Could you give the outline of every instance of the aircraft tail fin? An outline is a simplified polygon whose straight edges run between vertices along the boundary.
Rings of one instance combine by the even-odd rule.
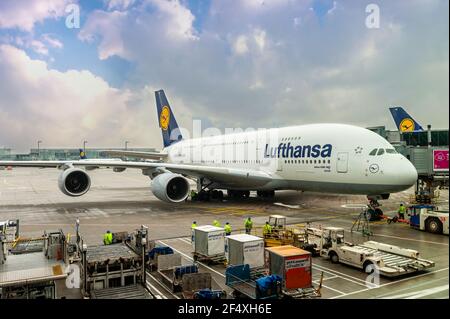
[[[422,131],[424,130],[421,125],[417,122],[401,107],[391,107],[389,109],[395,122],[397,127],[400,132],[417,132]]]
[[[87,157],[84,150],[83,149],[79,149],[79,153],[80,159],[87,159]]]
[[[159,125],[161,129],[162,133],[164,147],[167,147],[177,142],[182,139],[181,132],[171,108],[164,92],[164,90],[155,91],[156,102]]]

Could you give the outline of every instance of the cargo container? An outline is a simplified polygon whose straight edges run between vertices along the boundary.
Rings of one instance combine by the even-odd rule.
[[[311,253],[296,247],[289,245],[282,246],[266,248],[266,257],[268,261],[269,269],[270,273],[274,275],[279,275],[283,280],[283,289],[289,290],[290,289],[303,289],[312,287],[312,270]]]
[[[252,268],[258,268],[264,266],[264,239],[256,236],[245,234],[237,234],[235,235],[231,235],[226,237],[226,254],[229,265],[237,265],[248,264]]]
[[[217,255],[225,255],[225,232],[223,228],[216,227],[214,226],[206,225],[204,226],[199,226],[194,229],[194,253],[203,256],[209,257]]]

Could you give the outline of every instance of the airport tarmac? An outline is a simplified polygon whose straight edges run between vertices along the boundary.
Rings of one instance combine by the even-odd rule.
[[[191,262],[190,225],[195,220],[198,225],[209,224],[216,218],[223,224],[228,221],[235,229],[242,228],[245,217],[252,216],[255,226],[262,225],[271,214],[281,214],[287,216],[289,225],[311,222],[313,226],[338,226],[348,230],[366,202],[365,196],[332,195],[286,191],[278,192],[274,200],[252,198],[245,200],[232,200],[221,202],[189,202],[177,204],[164,203],[154,197],[150,189],[150,180],[136,169],[118,173],[105,169],[89,172],[92,180],[91,190],[81,198],[67,197],[58,190],[57,181],[60,172],[54,169],[20,169],[0,171],[0,220],[20,219],[20,229],[23,236],[41,236],[44,230],[50,231],[61,229],[66,233],[74,233],[76,219],[80,219],[80,230],[87,244],[101,244],[104,231],[133,231],[141,225],[149,226],[150,238],[171,247],[182,254],[185,263]],[[328,260],[317,257],[313,259],[313,274],[316,285],[323,271],[324,277],[322,292],[323,298],[449,298],[449,236],[431,234],[415,230],[404,224],[391,224],[382,221],[370,223],[374,235],[369,239],[408,248],[418,250],[423,258],[432,260],[436,263],[435,267],[423,273],[391,280],[381,277],[377,288],[369,288],[366,282],[367,275],[359,270],[347,266],[331,264]],[[385,214],[393,216],[400,202],[409,202],[413,189],[392,195],[389,199],[382,202]],[[200,268],[211,273],[221,287],[226,290],[224,283],[225,266],[210,266],[201,264]],[[146,279],[159,298],[176,298],[151,275]],[[346,240],[357,243],[367,240],[358,233],[346,232]],[[448,190],[441,192],[440,206],[448,207]]]

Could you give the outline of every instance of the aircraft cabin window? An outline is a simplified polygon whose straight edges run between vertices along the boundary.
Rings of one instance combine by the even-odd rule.
[[[378,151],[377,156],[383,155],[384,153],[384,149],[381,149],[381,147]]]
[[[395,149],[386,149],[386,151],[385,149],[386,153],[391,154],[396,154],[397,153]]]
[[[371,156],[375,156],[377,152],[378,149],[376,149],[372,150],[369,154]]]

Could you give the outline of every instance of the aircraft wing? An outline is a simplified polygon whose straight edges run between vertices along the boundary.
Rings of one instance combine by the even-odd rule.
[[[115,150],[105,150],[99,152],[111,156],[120,156],[138,158],[149,159],[153,159],[158,160],[163,159],[167,157],[167,154],[154,152],[143,152],[135,151]]]
[[[193,177],[201,177],[209,179],[211,182],[215,182],[229,186],[238,185],[242,187],[246,185],[256,186],[260,186],[264,185],[272,180],[272,175],[268,172],[258,170],[244,169],[238,169],[222,167],[203,166],[183,164],[152,162],[113,161],[96,160],[88,161],[77,161],[0,161],[0,166],[23,167],[50,168],[80,167],[91,168],[107,167],[111,168],[140,169],[144,171],[149,170],[161,171],[162,172],[167,171]]]

